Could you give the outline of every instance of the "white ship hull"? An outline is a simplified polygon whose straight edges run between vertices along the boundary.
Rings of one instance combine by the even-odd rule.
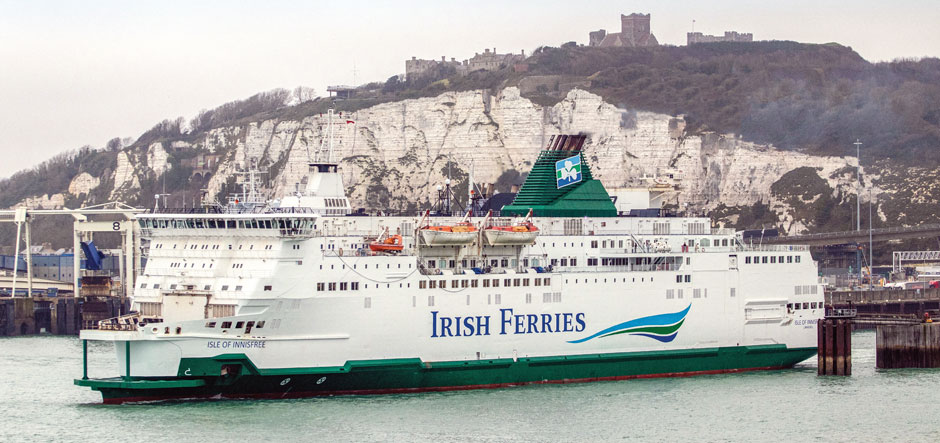
[[[165,398],[180,395],[266,396],[280,390],[268,379],[303,381],[305,396],[338,393],[402,392],[537,382],[548,376],[567,379],[607,377],[611,379],[679,373],[706,373],[788,366],[815,353],[815,322],[823,313],[822,290],[817,283],[815,267],[807,250],[782,247],[755,250],[738,245],[702,247],[700,252],[643,252],[630,244],[636,236],[595,228],[594,235],[566,235],[558,229],[563,219],[537,220],[542,236],[507,263],[500,263],[498,247],[478,262],[462,262],[460,248],[437,249],[440,259],[413,256],[349,256],[336,251],[359,249],[373,226],[415,222],[405,218],[374,220],[354,219],[363,224],[340,235],[300,239],[261,234],[208,236],[196,229],[153,231],[150,259],[137,291],[134,308],[145,314],[158,307],[165,322],[149,324],[135,331],[83,331],[82,338],[115,341],[120,362],[131,351],[130,375],[122,363],[121,376],[207,385],[140,392],[99,385],[107,401],[120,402],[139,397]],[[389,384],[382,385],[352,375],[358,364],[383,372]],[[446,263],[455,257],[454,268],[434,273],[419,271],[430,261]],[[673,246],[659,249],[678,251],[691,234],[658,238]],[[209,285],[210,298],[200,291],[167,291],[174,283],[199,288]],[[721,244],[729,235],[695,235],[698,241]],[[473,365],[477,372],[439,372],[454,365]],[[190,268],[186,276],[170,270],[185,257]],[[468,269],[496,263],[490,273],[476,274]],[[553,264],[555,273],[536,273],[534,269]],[[220,264],[217,269],[203,271],[202,261]],[[180,252],[205,250],[203,244],[218,254]],[[634,367],[617,359],[638,358]],[[575,368],[567,359],[586,358]],[[223,382],[234,371],[238,383]],[[772,256],[775,264],[761,263]]]

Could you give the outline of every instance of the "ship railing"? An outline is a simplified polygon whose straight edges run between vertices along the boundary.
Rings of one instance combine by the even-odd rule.
[[[97,323],[97,330],[118,331],[136,331],[141,320],[141,317],[139,313],[134,313],[121,316],[102,320]]]
[[[367,257],[373,255],[368,248],[349,249],[339,248],[341,249],[329,250],[323,250],[322,253],[323,257]],[[395,255],[403,256],[411,255],[403,252]]]
[[[665,263],[661,264],[615,265],[602,266],[579,266],[575,267],[565,266],[556,266],[554,270],[567,273],[579,273],[614,272],[647,272],[670,271],[677,271],[681,269],[682,264],[670,264]]]
[[[855,318],[857,315],[857,309],[851,308],[832,308],[826,310],[825,315],[826,318]]]

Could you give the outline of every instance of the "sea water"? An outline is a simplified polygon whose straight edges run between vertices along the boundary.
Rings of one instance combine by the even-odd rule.
[[[37,336],[0,339],[0,441],[162,442],[361,441],[482,441],[505,442],[542,441],[762,441],[785,442],[818,441],[929,441],[940,437],[940,370],[875,370],[874,332],[862,331],[853,334],[853,375],[849,377],[817,377],[815,357],[789,370],[689,377],[552,385],[535,385],[489,390],[374,396],[357,396],[286,400],[223,400],[120,405],[102,405],[100,394],[72,383],[82,372],[81,343],[76,337]],[[117,364],[112,345],[89,342],[90,377],[116,376]]]

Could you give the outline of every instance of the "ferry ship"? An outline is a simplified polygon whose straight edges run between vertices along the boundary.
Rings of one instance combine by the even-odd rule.
[[[807,247],[746,245],[733,230],[711,228],[710,220],[702,217],[622,217],[601,182],[593,178],[583,150],[584,136],[555,136],[541,153],[513,202],[500,210],[499,217],[353,216],[336,162],[311,162],[306,190],[270,205],[249,198],[217,212],[179,214],[157,211],[136,216],[142,236],[149,241],[148,259],[135,287],[131,314],[101,322],[97,329],[80,331],[85,348],[85,375],[74,383],[100,392],[105,403],[202,398],[284,398],[350,394],[403,393],[721,373],[788,368],[816,354],[816,321],[824,315],[823,292]],[[88,340],[114,342],[119,370],[117,378],[87,378]]]

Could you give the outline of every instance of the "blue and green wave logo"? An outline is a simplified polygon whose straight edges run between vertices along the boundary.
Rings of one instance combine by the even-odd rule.
[[[691,307],[691,303],[684,310],[673,313],[661,314],[634,319],[607,328],[584,338],[567,342],[575,344],[585,342],[600,337],[602,338],[622,334],[626,334],[647,337],[657,340],[664,343],[673,341],[684,321],[687,314]]]

